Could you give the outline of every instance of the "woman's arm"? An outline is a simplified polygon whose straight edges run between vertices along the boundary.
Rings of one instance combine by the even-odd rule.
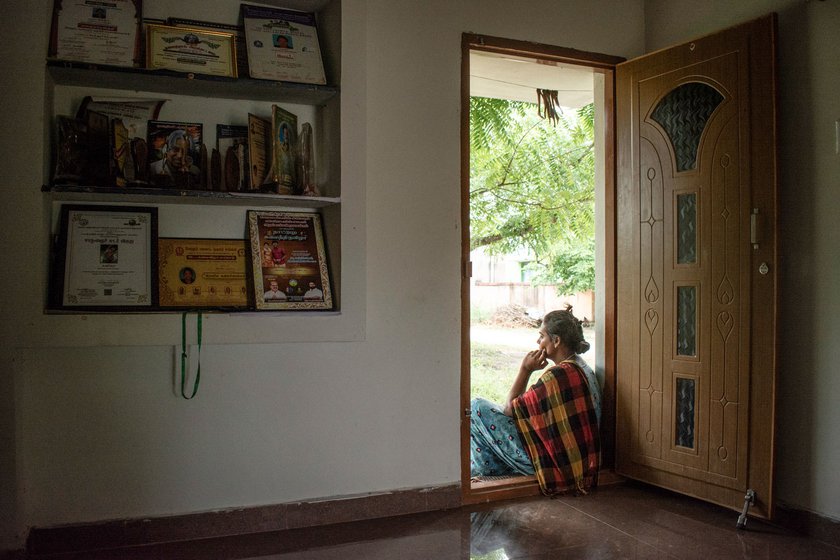
[[[514,399],[518,397],[524,392],[529,380],[530,376],[534,371],[542,369],[547,365],[546,353],[544,349],[538,349],[527,353],[524,357],[518,373],[510,390],[506,399],[503,412],[508,416],[513,416],[513,412],[511,404]]]

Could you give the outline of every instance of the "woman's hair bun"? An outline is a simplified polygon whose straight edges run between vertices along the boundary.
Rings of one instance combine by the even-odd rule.
[[[590,343],[585,340],[581,340],[578,344],[578,346],[576,350],[576,353],[581,354],[583,354],[587,352],[590,348]]]

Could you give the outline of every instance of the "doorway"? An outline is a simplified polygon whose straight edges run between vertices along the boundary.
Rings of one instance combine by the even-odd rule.
[[[586,358],[599,377],[603,390],[602,418],[603,466],[611,466],[614,461],[614,319],[615,315],[614,156],[614,88],[613,69],[620,58],[550,46],[465,33],[462,43],[462,356],[461,402],[464,414],[461,434],[463,502],[472,503],[540,493],[534,476],[495,477],[472,480],[470,474],[469,421],[471,398],[490,389],[477,378],[495,377],[496,392],[511,381],[516,371],[496,371],[515,361],[535,346],[536,326],[527,324],[550,310],[571,302],[576,315],[590,323],[587,333],[594,350]],[[538,252],[546,247],[541,238],[509,240],[504,250],[499,251],[499,234],[516,235],[514,224],[536,237],[534,226],[526,212],[508,212],[496,232],[486,223],[502,212],[483,202],[470,182],[480,164],[482,171],[494,165],[486,160],[470,162],[476,154],[469,134],[476,121],[474,111],[491,111],[491,124],[510,134],[508,145],[520,151],[525,138],[551,128],[529,116],[527,122],[492,118],[492,110],[502,106],[515,106],[519,116],[524,102],[532,104],[526,110],[554,120],[558,136],[567,134],[589,116],[592,166],[588,180],[571,179],[572,183],[586,184],[589,191],[575,193],[579,197],[590,197],[590,228],[580,228],[591,247],[590,261],[594,259],[594,282],[580,284],[575,290],[556,287],[560,274],[547,274],[551,259]],[[570,212],[571,204],[546,204],[536,198],[544,191],[563,197],[558,191],[507,187],[503,195],[490,195],[506,207],[543,206],[547,216],[558,222],[553,228],[575,227],[574,219],[586,220],[585,212]],[[503,336],[505,348],[498,347],[498,330],[492,327],[500,320],[489,316],[494,310],[518,328]],[[500,156],[511,169],[515,158],[509,154]],[[488,354],[500,358],[484,364],[479,363]],[[552,236],[552,228],[535,229],[543,235]],[[534,274],[546,285],[532,284]]]

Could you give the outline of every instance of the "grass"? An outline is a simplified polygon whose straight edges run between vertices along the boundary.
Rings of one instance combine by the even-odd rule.
[[[508,560],[508,557],[503,549],[499,549],[479,556],[471,555],[470,558],[472,560]]]
[[[480,396],[497,403],[502,403],[506,397],[521,363],[522,355],[514,356],[509,352],[504,351],[493,345],[472,342],[471,347],[471,398]]]

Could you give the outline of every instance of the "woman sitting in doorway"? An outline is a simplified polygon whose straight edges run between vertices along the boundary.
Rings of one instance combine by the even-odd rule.
[[[564,310],[551,311],[545,316],[539,329],[538,348],[526,354],[504,404],[500,406],[480,397],[471,401],[471,473],[472,477],[531,475],[535,474],[544,494],[562,493],[570,490],[581,493],[596,485],[599,463],[599,443],[598,428],[601,410],[601,392],[594,372],[580,355],[591,347],[584,339],[581,323],[572,313],[570,305]],[[546,368],[549,360],[555,364],[543,372],[539,380],[526,390],[530,376],[534,371]]]

